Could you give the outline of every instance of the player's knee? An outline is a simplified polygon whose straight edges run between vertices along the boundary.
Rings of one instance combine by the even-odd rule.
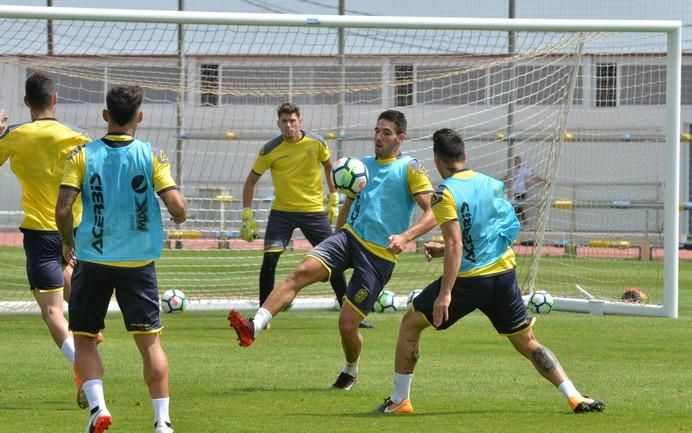
[[[63,317],[63,309],[61,306],[51,305],[45,305],[42,309],[42,315],[43,319],[47,322],[52,322],[59,318]]]
[[[338,323],[340,334],[357,334],[359,329],[359,325],[362,319],[360,316],[356,316],[347,314],[341,314],[339,318],[339,323]]]
[[[320,279],[316,272],[316,268],[308,263],[304,261],[295,268],[290,277],[296,285],[302,287],[307,284],[309,284]]]
[[[168,379],[168,363],[154,363],[148,367],[144,369],[144,379],[146,383],[150,385],[159,383]]]
[[[422,313],[409,309],[405,313],[401,323],[400,328],[401,332],[419,332],[430,325],[427,321],[425,317]]]
[[[525,331],[510,337],[511,342],[517,351],[527,358],[532,360],[532,353],[544,347],[536,340],[536,339],[531,329],[524,330]]]

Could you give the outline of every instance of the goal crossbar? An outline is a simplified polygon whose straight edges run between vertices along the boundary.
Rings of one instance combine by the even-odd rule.
[[[421,28],[441,30],[448,29],[520,31],[586,32],[591,31],[624,32],[673,32],[680,29],[682,25],[681,21],[669,20],[614,20],[522,19],[488,18],[466,18],[358,16],[281,14],[210,12],[113,9],[27,6],[8,6],[0,6],[0,17],[23,19],[85,20],[117,22],[132,22],[235,25],[306,26],[365,28]]]

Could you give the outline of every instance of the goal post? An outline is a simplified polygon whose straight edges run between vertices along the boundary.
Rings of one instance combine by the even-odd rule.
[[[555,309],[595,313],[677,317],[679,220],[680,185],[681,23],[676,21],[563,20],[305,15],[0,6],[0,105],[8,110],[12,124],[30,120],[22,104],[24,79],[34,71],[44,71],[57,81],[59,98],[58,119],[86,129],[92,138],[105,133],[100,115],[108,89],[117,84],[137,84],[145,90],[144,119],[137,136],[168,152],[175,178],[190,202],[190,219],[179,228],[166,221],[166,250],[157,265],[162,291],[173,286],[186,292],[194,308],[227,308],[230,304],[255,305],[263,241],[248,243],[239,239],[243,183],[262,144],[277,135],[275,108],[289,99],[302,107],[305,128],[324,136],[334,156],[372,154],[372,130],[377,114],[387,109],[401,109],[409,119],[409,132],[401,152],[416,157],[430,172],[435,185],[440,181],[432,160],[431,133],[447,126],[460,132],[466,141],[470,167],[505,181],[507,196],[522,213],[522,230],[515,246],[520,283],[524,291],[546,290],[556,297]],[[22,312],[32,308],[17,225],[21,222],[20,189],[6,163],[0,169],[0,261],[7,265],[0,273],[0,311]],[[387,288],[402,296],[441,275],[441,262],[426,263],[421,254],[422,241],[439,238],[437,229],[405,251]],[[274,191],[267,173],[258,184],[253,204],[260,228],[264,229]],[[292,244],[281,258],[277,281],[302,259],[310,245],[297,230]],[[300,294],[305,307],[333,305],[329,285],[319,283]],[[619,297],[630,286],[647,293],[647,303],[625,303]],[[514,161],[519,155],[526,170],[522,176]],[[513,32],[515,39],[510,52],[507,32]]]

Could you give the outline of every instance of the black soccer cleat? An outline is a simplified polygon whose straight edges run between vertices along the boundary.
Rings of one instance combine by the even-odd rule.
[[[357,381],[357,377],[355,377],[343,372],[341,372],[334,383],[331,387],[333,389],[338,389],[348,391],[354,386]]]
[[[366,329],[372,329],[376,327],[371,323],[365,320],[362,320],[359,325],[359,328]]]
[[[570,407],[575,414],[591,412],[603,412],[605,409],[605,403],[601,400],[595,400],[583,395],[576,397],[571,397],[567,400]]]

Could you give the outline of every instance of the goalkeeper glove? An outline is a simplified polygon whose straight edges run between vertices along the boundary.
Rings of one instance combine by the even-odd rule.
[[[329,197],[326,210],[328,219],[330,224],[335,224],[338,216],[339,193],[335,192],[329,194]]]
[[[240,233],[240,237],[244,240],[250,242],[254,240],[258,237],[258,228],[256,223],[254,219],[253,210],[248,207],[243,209],[242,214],[242,223]]]

